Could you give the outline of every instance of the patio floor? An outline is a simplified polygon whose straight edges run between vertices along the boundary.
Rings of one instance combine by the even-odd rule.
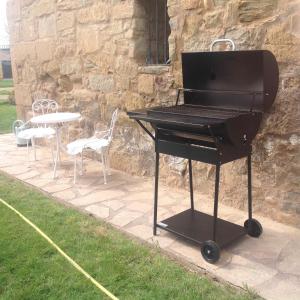
[[[220,261],[215,265],[208,264],[202,258],[199,248],[163,231],[156,237],[152,237],[152,220],[153,180],[142,178],[133,177],[118,171],[112,171],[112,175],[108,177],[108,184],[104,186],[100,164],[90,160],[85,160],[85,172],[83,176],[78,177],[77,185],[73,185],[73,165],[71,159],[66,157],[59,169],[57,179],[52,180],[52,167],[49,150],[40,147],[37,151],[38,162],[28,161],[26,148],[19,148],[15,146],[15,140],[13,135],[9,134],[0,136],[0,170],[25,182],[45,192],[60,201],[91,214],[110,223],[116,227],[147,242],[157,245],[173,256],[186,263],[202,270],[208,271],[211,275],[241,287],[247,287],[255,290],[263,297],[269,299],[300,299],[300,230],[295,228],[284,225],[262,217],[257,217],[262,223],[264,230],[263,235],[258,239],[246,237],[234,245],[223,250]],[[174,190],[160,184],[158,219],[167,217],[188,208],[189,202],[189,193],[182,190]],[[247,213],[220,204],[220,217],[243,225]],[[212,201],[199,193],[195,193],[195,204],[196,208],[208,213],[212,213]]]

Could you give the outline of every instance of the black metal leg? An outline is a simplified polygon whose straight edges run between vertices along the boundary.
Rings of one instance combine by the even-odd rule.
[[[213,241],[216,241],[216,231],[217,227],[218,209],[218,203],[219,189],[220,171],[220,164],[217,164],[216,167],[215,187],[214,205],[214,213],[213,234]]]
[[[193,186],[193,180],[192,167],[192,163],[191,159],[188,160],[189,164],[189,175],[190,191],[190,197],[191,205],[191,209],[194,210],[194,203]]]
[[[157,233],[157,213],[158,195],[158,188],[159,170],[159,154],[160,153],[156,152],[156,158],[155,175],[155,184],[154,201],[154,212],[153,229],[153,235],[156,235]]]
[[[252,219],[252,177],[251,160],[251,154],[249,154],[247,159],[248,169],[248,218],[251,219]]]

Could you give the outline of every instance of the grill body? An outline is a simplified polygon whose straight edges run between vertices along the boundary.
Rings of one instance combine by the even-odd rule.
[[[271,52],[263,50],[255,51],[200,52],[194,53],[182,53],[182,60],[183,88],[178,90],[177,100],[174,106],[166,107],[156,107],[128,112],[129,117],[137,121],[140,126],[152,137],[155,143],[156,159],[156,168],[154,202],[154,226],[153,231],[155,235],[157,227],[161,228],[205,246],[209,235],[211,241],[222,248],[244,234],[253,232],[257,221],[252,218],[251,162],[252,142],[259,130],[263,115],[271,106],[275,99],[278,87],[278,68],[276,60]],[[172,155],[188,159],[189,165],[191,204],[191,209],[161,222],[157,223],[159,157],[160,153]],[[221,165],[247,156],[248,166],[248,219],[243,227],[218,218],[219,173]],[[213,216],[209,216],[194,210],[192,174],[192,160],[216,165],[216,178]],[[143,125],[143,121],[151,124],[155,134],[151,133],[147,127]],[[179,100],[183,93],[183,103],[179,104]],[[219,222],[222,229],[216,230]]]

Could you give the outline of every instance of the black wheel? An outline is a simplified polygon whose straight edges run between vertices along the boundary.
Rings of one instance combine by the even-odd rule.
[[[202,245],[201,249],[201,253],[203,257],[208,263],[212,263],[212,264],[218,261],[220,257],[220,249],[217,243],[213,241],[209,240],[210,241],[205,241]]]
[[[248,235],[250,235],[252,237],[258,237],[262,234],[263,230],[262,225],[255,219],[249,219],[244,222],[244,227],[246,230]]]

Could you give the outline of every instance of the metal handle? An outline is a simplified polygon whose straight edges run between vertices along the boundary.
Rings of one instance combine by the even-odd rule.
[[[213,49],[213,46],[217,43],[227,42],[231,44],[232,48],[232,51],[236,50],[235,49],[235,45],[232,39],[217,39],[213,41],[210,46],[210,50],[212,53]]]

